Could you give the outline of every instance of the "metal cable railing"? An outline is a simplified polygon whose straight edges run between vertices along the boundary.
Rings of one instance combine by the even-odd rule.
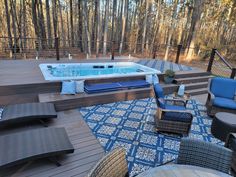
[[[231,65],[219,52],[217,49],[212,49],[211,55],[210,58],[208,65],[207,71],[212,73],[214,75],[222,77],[228,77],[234,79],[235,77],[236,72],[236,68]]]

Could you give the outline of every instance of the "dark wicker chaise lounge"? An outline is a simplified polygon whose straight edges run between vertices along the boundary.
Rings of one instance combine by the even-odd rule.
[[[41,121],[39,122],[43,123],[45,122],[42,120],[53,118],[57,118],[57,114],[53,103],[26,103],[24,104],[18,104],[5,106],[3,109],[2,116],[0,120],[0,126],[10,125],[23,122],[32,121]]]
[[[56,156],[68,153],[73,153],[74,149],[67,135],[65,128],[42,128],[38,129],[26,131],[5,135],[0,136],[0,169],[1,169],[18,164],[42,158],[46,158],[50,159]],[[59,163],[55,161],[56,165],[60,165]]]

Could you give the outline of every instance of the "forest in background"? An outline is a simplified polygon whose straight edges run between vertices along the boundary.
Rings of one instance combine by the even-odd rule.
[[[60,41],[60,47],[67,48],[75,48],[80,52],[90,55],[107,55],[111,50],[112,46],[121,54],[125,52],[134,54],[139,53],[144,55],[153,53],[159,49],[163,52],[163,58],[167,60],[172,46],[183,45],[184,52],[186,61],[195,58],[209,58],[210,53],[212,48],[217,48],[223,55],[232,60],[236,57],[236,0],[0,0],[0,52],[9,49],[21,52],[28,49],[38,47],[42,50],[50,49],[54,47],[54,38],[59,37]],[[35,44],[36,39],[39,45]]]

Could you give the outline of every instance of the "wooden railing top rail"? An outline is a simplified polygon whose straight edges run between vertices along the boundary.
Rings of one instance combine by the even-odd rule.
[[[226,61],[222,55],[220,54],[218,50],[215,50],[215,52],[217,55],[226,65],[227,66],[232,70],[233,68],[230,63]]]
[[[230,78],[233,79],[235,78],[236,74],[236,68],[232,66],[231,65],[228,61],[226,61],[224,57],[221,55],[217,49],[213,48],[211,54],[207,69],[207,72],[212,72],[212,67],[214,59],[215,59],[215,55],[217,55],[220,59],[231,71]]]

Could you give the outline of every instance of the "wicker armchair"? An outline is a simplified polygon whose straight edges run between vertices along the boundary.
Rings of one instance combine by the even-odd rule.
[[[236,175],[236,133],[232,133],[230,134],[229,134],[228,138],[227,138],[225,146],[228,148],[233,150],[233,158],[231,166],[232,170],[232,172],[234,175],[235,177]]]
[[[121,148],[117,148],[115,149],[104,156],[95,166],[88,175],[88,177],[127,177],[129,176],[128,172],[128,168],[126,160],[126,154],[125,149]]]
[[[191,165],[198,166],[206,168],[208,168],[220,171],[225,173],[229,173],[230,172],[230,168],[232,157],[232,152],[230,149],[214,144],[195,139],[186,138],[182,138],[182,140],[180,146],[179,154],[177,160],[177,164]]]
[[[157,106],[158,106],[155,118],[155,123],[158,131],[175,133],[184,135],[188,134],[191,128],[191,125],[193,117],[191,113],[186,110],[186,106],[187,102],[181,99],[165,99],[164,96],[162,87],[158,84],[154,84],[154,91],[156,99]]]
[[[217,77],[209,80],[208,85],[208,96],[206,104],[207,109],[207,113],[209,116],[213,116],[218,112],[223,112],[236,113],[236,106],[235,95],[236,85],[236,81],[232,79],[222,78],[217,78]]]

